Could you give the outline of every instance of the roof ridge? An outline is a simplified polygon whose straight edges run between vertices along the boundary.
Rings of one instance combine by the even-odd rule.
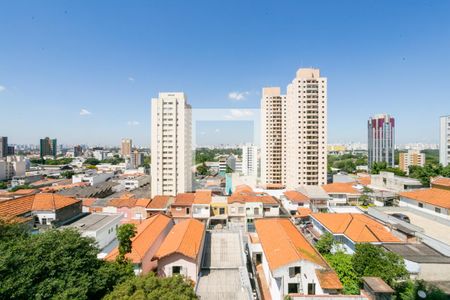
[[[376,235],[378,234],[375,234],[373,230],[371,230],[371,228],[366,224],[364,224],[364,228],[365,226],[373,235],[379,242],[381,242],[380,238]]]
[[[349,214],[351,218],[347,225],[343,231],[344,234],[353,222],[355,220],[352,213],[349,213]]]

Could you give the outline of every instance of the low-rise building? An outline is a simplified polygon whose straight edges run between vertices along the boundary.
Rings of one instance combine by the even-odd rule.
[[[92,173],[78,174],[73,175],[72,179],[72,183],[76,183],[85,182],[89,183],[92,186],[102,183],[110,179],[114,176],[114,172],[102,172],[94,173],[96,172]]]
[[[310,208],[315,212],[327,212],[328,210],[328,202],[330,199],[330,197],[321,186],[309,185],[304,185],[296,189],[296,190],[310,199]]]
[[[126,254],[125,257],[131,261],[134,267],[134,271],[136,275],[144,274],[157,269],[157,262],[153,259],[156,253],[163,243],[163,242],[173,226],[171,218],[162,214],[158,214],[145,220],[137,226],[137,234],[132,239],[132,247],[131,252]],[[107,260],[112,261],[116,259],[119,254],[118,248],[116,247],[104,258]]]
[[[120,224],[122,218],[122,214],[92,213],[74,222],[66,227],[77,229],[83,237],[89,237],[94,238],[96,242],[99,249],[102,249],[108,245],[116,239],[117,230]]]
[[[255,222],[257,239],[252,239],[252,243],[260,243],[261,253],[258,253],[258,247],[254,246],[252,255],[262,266],[262,272],[257,274],[263,287],[263,289],[268,289],[272,299],[285,299],[286,296],[313,295],[335,295],[339,294],[343,287],[336,274],[317,251],[298,230],[289,219],[273,218],[269,219],[260,219]]]
[[[450,219],[450,190],[443,189],[439,188],[430,188],[428,189],[422,189],[399,193],[399,206],[404,206],[413,208],[429,214],[435,215],[443,218]]]
[[[335,240],[339,243],[339,247],[346,252],[351,254],[355,252],[356,244],[361,243],[369,243],[379,245],[386,243],[397,243],[401,242],[388,228],[374,219],[362,213],[314,213],[310,215],[313,226],[313,229],[309,231],[318,239],[323,234],[328,232],[332,234]]]
[[[194,200],[192,206],[192,214],[193,218],[199,219],[205,221],[210,218],[211,214],[210,206],[212,198],[212,194],[211,190],[196,190]]]
[[[150,176],[148,175],[136,175],[126,176],[126,175],[117,181],[123,186],[123,188],[129,191],[145,186],[149,184],[150,184]]]
[[[391,172],[383,171],[375,175],[371,175],[371,182],[369,187],[371,188],[390,191],[398,193],[410,190],[422,188],[423,187],[420,181],[416,179],[405,177],[398,176]]]
[[[109,201],[107,206],[103,208],[103,212],[110,213],[121,213],[123,216],[122,223],[130,223],[128,222],[138,223],[147,218],[147,211],[146,209],[150,202],[150,199],[142,198],[137,198],[132,194],[125,194],[118,198],[112,199]]]
[[[361,197],[362,193],[356,188],[357,182],[351,182],[339,183],[335,182],[330,184],[323,185],[322,187],[325,191],[331,198],[329,201],[329,206],[336,206],[355,205],[359,203],[359,198]]]
[[[437,188],[445,190],[450,190],[450,178],[439,176],[440,177],[433,178],[431,181],[431,187],[433,188]]]
[[[174,226],[156,253],[155,258],[157,261],[158,270],[157,272],[159,276],[164,276],[168,277],[178,274],[182,275],[190,279],[194,282],[197,282],[201,266],[202,253],[205,239],[205,224],[195,219],[189,219],[187,220],[183,220]]]
[[[48,227],[52,226],[57,227],[67,223],[81,215],[82,211],[82,202],[76,199],[55,194],[41,193],[3,201],[0,202],[0,217],[9,219],[11,218],[16,219],[37,227]]]
[[[151,216],[156,214],[159,213],[168,214],[171,205],[174,201],[174,197],[170,196],[158,195],[154,197],[153,198],[146,208],[147,214],[147,216]]]
[[[170,212],[176,223],[181,220],[189,218],[192,218],[192,205],[194,201],[195,195],[195,193],[181,193],[176,195],[175,200],[171,205]]]
[[[310,206],[310,199],[305,195],[299,192],[294,190],[289,190],[291,191],[285,191],[280,197],[280,199],[284,208],[289,211],[292,215],[296,214],[299,208],[309,208]]]

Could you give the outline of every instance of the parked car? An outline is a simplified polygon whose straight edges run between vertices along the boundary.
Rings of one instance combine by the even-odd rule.
[[[410,223],[410,219],[407,215],[399,213],[395,213],[390,215],[396,218],[405,222]]]

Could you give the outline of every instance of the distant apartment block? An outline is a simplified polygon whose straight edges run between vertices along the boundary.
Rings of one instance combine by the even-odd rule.
[[[408,174],[409,172],[409,166],[419,166],[423,167],[425,163],[425,154],[417,150],[408,150],[408,152],[399,154],[399,167],[400,169]]]
[[[152,98],[151,155],[152,155],[151,166],[151,193],[153,198],[156,195],[174,195],[192,190],[192,140],[191,107],[187,102],[185,93],[159,93],[158,98]]]
[[[257,146],[251,145],[244,145],[242,148],[242,173],[247,176],[252,176],[257,177],[258,169],[258,150]]]
[[[13,178],[15,176],[24,176],[26,172],[26,167],[27,161],[24,157],[16,156],[9,156],[4,158],[0,158],[0,180],[9,180]]]
[[[320,69],[298,69],[296,76],[288,86],[286,95],[281,95],[279,87],[264,88],[261,103],[261,122],[262,126],[261,149],[261,180],[263,184],[279,184],[291,189],[303,185],[326,185],[327,173],[326,169],[327,158],[327,79],[320,76]]]
[[[8,154],[8,138],[6,137],[0,137],[0,158],[6,157]]]
[[[395,119],[387,114],[381,114],[369,118],[368,123],[368,164],[370,169],[375,162],[386,162],[388,166],[393,167],[395,163],[394,159],[395,141]]]
[[[77,157],[82,156],[82,147],[79,145],[78,145],[74,147],[74,157]]]
[[[447,166],[450,162],[450,115],[448,116],[442,116],[440,119],[440,152],[439,156],[440,158],[440,162],[443,166]]]
[[[123,158],[128,157],[128,159],[131,155],[132,149],[132,140],[130,139],[122,139],[121,144],[121,154]]]
[[[48,137],[47,137],[43,139],[40,139],[40,157],[42,158],[46,156],[51,156],[56,157],[57,153],[57,139],[51,139]]]
[[[144,153],[140,152],[136,148],[131,154],[131,158],[130,162],[132,167],[134,168],[138,168],[138,167],[143,165],[144,163]]]

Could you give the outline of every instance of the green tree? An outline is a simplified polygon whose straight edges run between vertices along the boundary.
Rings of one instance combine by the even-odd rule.
[[[125,257],[127,253],[130,253],[132,249],[132,243],[131,239],[135,236],[137,232],[136,227],[134,224],[122,224],[118,229],[117,234],[117,238],[119,242],[118,251],[119,249],[119,254],[117,257],[117,261],[121,263],[125,263],[126,261]]]
[[[13,192],[23,189],[33,189],[35,188],[29,185],[19,185],[17,186],[16,186],[10,189],[11,192]]]
[[[203,175],[203,176],[208,174],[209,169],[206,165],[205,163],[202,164],[197,167],[197,172],[199,175]]]
[[[343,285],[343,294],[354,294],[356,295],[360,293],[359,283],[360,279],[357,275],[353,268],[352,263],[352,257],[350,254],[346,254],[342,252],[338,252],[334,254],[325,254],[325,257],[330,265],[336,272],[340,280]]]
[[[233,173],[233,170],[230,166],[226,165],[226,173]]]
[[[7,189],[7,183],[5,182],[0,182],[0,189]]]
[[[182,300],[197,299],[191,282],[179,275],[171,277],[158,277],[153,273],[146,274],[148,275],[131,278],[115,287],[112,292],[105,296],[104,300],[134,299],[151,300]]]
[[[408,280],[397,284],[395,289],[396,293],[394,298],[401,300],[423,300],[419,295],[419,291],[425,292],[426,298],[424,299],[436,300],[444,300],[449,298],[443,291],[436,287],[432,285],[421,280],[414,281]]]
[[[0,280],[0,299],[99,299],[112,290],[114,285],[124,281],[134,274],[130,266],[126,267],[114,266],[112,262],[107,262],[97,259],[98,250],[93,239],[81,237],[78,231],[72,229],[52,230],[36,235],[30,235],[21,225],[1,223],[0,233],[0,272],[2,280]]]
[[[74,171],[63,171],[62,173],[61,171],[61,176],[67,178],[67,179],[71,179],[75,173]]]
[[[371,244],[365,243],[356,245],[356,250],[352,258],[352,266],[359,278],[366,276],[371,276],[380,277],[392,287],[397,280],[404,279],[406,278],[408,274],[403,259],[396,253],[385,251],[381,248]]]
[[[94,158],[87,158],[84,162],[85,165],[91,165],[95,166],[101,163],[100,162],[98,159]]]
[[[315,245],[316,249],[322,254],[329,254],[331,251],[335,243],[335,241],[333,236],[331,233],[327,232],[322,235]]]

